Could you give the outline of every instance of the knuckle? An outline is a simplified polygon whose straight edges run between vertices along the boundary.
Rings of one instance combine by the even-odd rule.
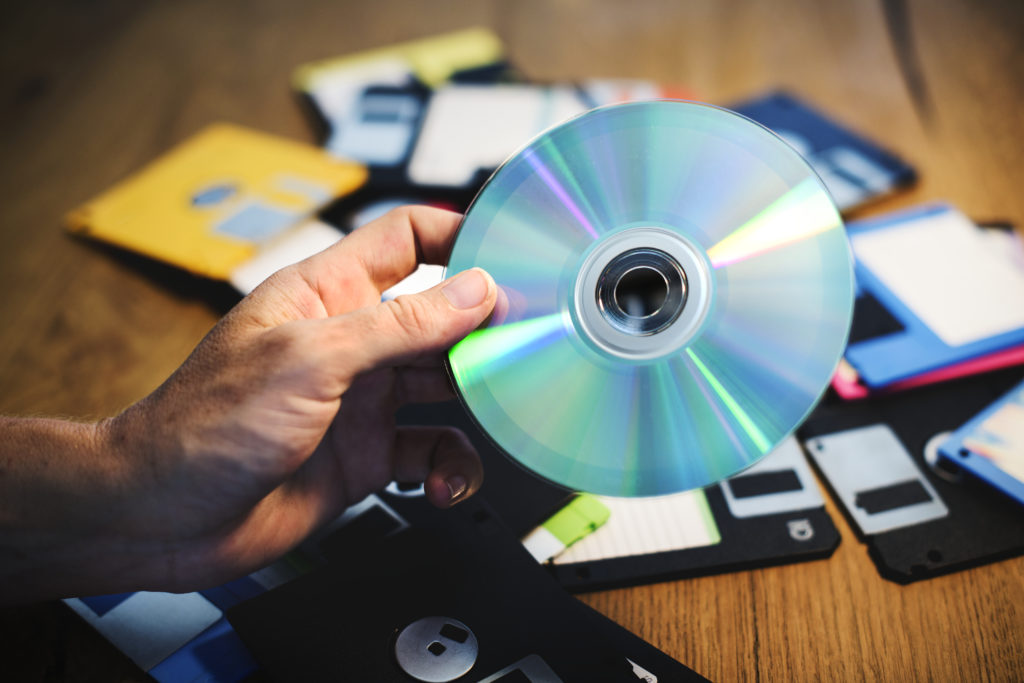
[[[412,210],[410,206],[406,205],[404,205],[393,208],[387,212],[388,221],[397,224],[404,224],[410,222]]]
[[[455,467],[474,480],[482,480],[483,470],[477,451],[468,437],[463,431],[455,427],[445,427],[438,436],[435,448],[437,464],[444,462],[449,467]]]
[[[432,339],[437,336],[440,328],[436,320],[431,307],[423,297],[412,295],[403,295],[386,303],[386,307],[394,321],[404,334],[411,338],[418,339]]]
[[[274,272],[264,280],[263,285],[278,289],[282,289],[292,283],[296,277],[298,269],[294,264],[285,267]]]
[[[262,294],[269,292],[281,293],[292,290],[301,277],[299,267],[294,264],[276,271],[270,275],[257,286],[257,290]]]
[[[448,450],[457,451],[473,451],[473,447],[467,435],[459,428],[452,426],[444,426],[441,431],[438,441],[440,446]]]

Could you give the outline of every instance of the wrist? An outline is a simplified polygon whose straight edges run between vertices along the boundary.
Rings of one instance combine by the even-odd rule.
[[[115,419],[92,424],[57,420],[0,418],[0,467],[5,475],[0,481],[0,601],[29,600],[77,594],[92,594],[124,590],[127,577],[146,573],[137,571],[144,563],[138,540],[125,531],[125,524],[132,520],[133,507],[139,498],[140,470],[123,448],[117,448]]]

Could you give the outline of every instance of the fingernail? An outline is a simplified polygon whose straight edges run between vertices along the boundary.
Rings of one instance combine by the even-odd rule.
[[[456,502],[465,492],[467,488],[467,483],[464,477],[456,474],[445,479],[445,482],[449,490],[449,503],[452,504]]]
[[[481,270],[474,268],[456,275],[448,284],[443,287],[442,292],[452,306],[457,309],[468,309],[481,305],[488,295],[488,280]]]

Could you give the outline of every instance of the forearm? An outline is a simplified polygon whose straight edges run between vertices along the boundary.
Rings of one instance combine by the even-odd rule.
[[[47,419],[0,418],[0,603],[19,602],[83,593],[99,593],[124,587],[126,577],[140,572],[148,554],[140,552],[138,540],[125,538],[119,532],[121,521],[129,514],[138,476],[137,469],[122,451],[110,446],[108,423],[93,424]]]

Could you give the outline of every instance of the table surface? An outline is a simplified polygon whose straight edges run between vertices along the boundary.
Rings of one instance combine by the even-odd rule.
[[[1024,194],[1021,190],[1024,124],[1024,4],[917,0],[833,3],[808,0],[653,2],[438,1],[428,4],[383,0],[372,3],[259,1],[146,3],[118,0],[83,3],[67,0],[6,8],[0,44],[3,103],[0,109],[0,207],[0,321],[0,413],[97,417],[111,414],[154,389],[180,362],[225,309],[191,280],[162,271],[156,278],[148,265],[70,237],[62,231],[62,215],[213,120],[225,120],[312,142],[312,127],[287,86],[292,69],[302,62],[474,25],[490,26],[503,38],[512,61],[532,78],[637,77],[684,85],[709,102],[726,103],[777,87],[789,89],[909,159],[921,172],[917,187],[860,211],[864,216],[932,199],[950,200],[976,219],[1005,219],[1024,226]],[[760,679],[1006,680],[1024,676],[1024,557],[905,586],[883,580],[840,513],[828,503],[844,541],[829,560],[588,594],[581,599],[697,671],[715,680]],[[145,678],[106,643],[52,603],[0,611],[4,666],[32,679],[134,680]]]

